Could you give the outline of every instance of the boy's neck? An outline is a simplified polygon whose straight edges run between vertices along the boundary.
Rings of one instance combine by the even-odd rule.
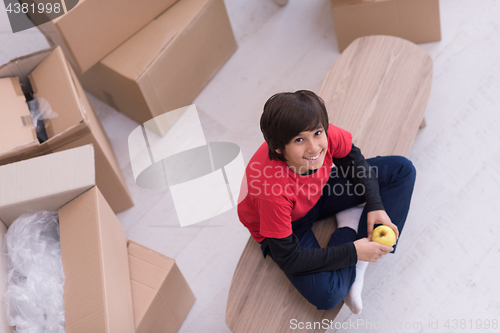
[[[304,173],[298,174],[304,176],[313,174],[319,169],[315,169],[313,170],[309,169]]]
[[[298,167],[298,168],[294,165],[292,165],[288,162],[286,162],[287,165],[290,170],[294,173],[299,175],[304,176],[310,175],[316,173],[316,171],[320,168],[313,169],[309,169],[303,166]],[[305,171],[303,170],[306,169]]]

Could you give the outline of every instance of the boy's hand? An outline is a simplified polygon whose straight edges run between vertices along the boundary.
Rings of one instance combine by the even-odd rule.
[[[375,242],[371,242],[368,238],[362,238],[354,242],[356,248],[358,260],[370,262],[375,262],[384,255],[391,252],[394,248],[387,246]]]
[[[373,229],[375,224],[381,224],[389,226],[395,232],[396,236],[396,240],[397,240],[399,236],[399,232],[397,226],[393,224],[391,220],[385,211],[386,210],[376,210],[374,211],[368,212],[367,217],[367,223],[368,239],[371,240]]]

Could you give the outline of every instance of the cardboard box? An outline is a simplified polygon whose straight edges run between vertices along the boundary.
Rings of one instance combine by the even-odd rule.
[[[1,138],[0,143],[0,154],[11,154],[16,149],[29,150],[38,145],[38,142],[35,129],[33,125],[30,113],[24,97],[18,78],[2,78],[0,82],[0,134]],[[1,133],[9,133],[9,135],[1,135]]]
[[[181,0],[175,4],[80,77],[84,89],[141,124],[161,114],[192,104],[193,101],[237,48],[236,43],[223,0]]]
[[[437,41],[441,40],[440,20],[439,9],[439,0],[330,0],[331,4],[335,29],[340,52],[342,52],[351,42],[360,37],[375,35],[389,35],[403,38],[416,43],[421,43]]]
[[[116,214],[134,205],[112,147],[82,88],[71,67],[66,60],[59,46],[53,50],[45,50],[23,57],[15,59],[0,67],[0,78],[18,76],[25,94],[33,91],[36,97],[47,100],[54,112],[58,114],[57,118],[47,119],[44,122],[49,139],[42,144],[34,143],[29,137],[24,145],[19,142],[19,146],[6,153],[0,153],[0,165],[80,146],[91,143],[94,145],[96,157],[97,185]],[[1,118],[8,130],[0,132],[0,143],[15,132],[19,121],[15,115],[11,121],[7,118]]]
[[[64,290],[66,333],[131,333],[135,332],[133,314],[126,234],[120,223],[95,184],[93,149],[92,144],[7,165],[0,166],[0,219],[7,228],[17,217],[24,213],[30,213],[42,210],[58,210],[59,214],[62,260],[66,280]],[[0,280],[6,281],[3,275]],[[0,288],[6,290],[3,284]],[[5,321],[5,312],[2,316]],[[11,332],[4,329],[2,332]]]
[[[82,0],[76,1],[77,5],[65,14],[46,23],[38,26],[52,46],[61,46],[66,56],[79,73],[83,73],[169,7],[178,0],[105,0]]]
[[[174,260],[139,244],[129,240],[128,249],[135,323],[137,333],[172,333],[178,331],[192,306],[195,300],[194,296],[186,281],[177,266]]]

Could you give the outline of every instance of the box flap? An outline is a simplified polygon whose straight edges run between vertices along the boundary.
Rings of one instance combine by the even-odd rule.
[[[135,242],[128,240],[128,249],[130,268],[130,276],[132,283],[132,292],[134,307],[135,324],[140,332],[149,332],[148,328],[154,327],[163,323],[161,319],[154,316],[160,312],[172,319],[167,323],[171,327],[176,327],[175,332],[181,325],[194,302],[195,298],[189,286],[176,265],[174,260]]]
[[[8,226],[23,213],[32,213],[42,210],[56,210],[77,196],[95,185],[94,151],[92,144],[81,147],[1,166],[0,167],[0,212],[0,219]]]
[[[136,329],[140,326],[146,315],[148,310],[151,306],[153,301],[158,294],[157,290],[151,288],[136,281],[131,277],[131,288],[133,304],[134,320],[135,325]],[[131,273],[141,268],[137,265],[129,261]]]
[[[29,77],[35,97],[46,99],[52,109],[58,116],[49,120],[46,128],[49,139],[71,128],[76,126],[84,120],[75,89],[72,80],[70,70],[62,51],[60,47],[56,47],[54,51],[41,62],[31,73]]]
[[[165,333],[171,333],[178,332],[182,324],[182,321],[175,317],[172,311],[156,291],[153,301],[147,309],[147,311],[141,319],[140,321],[136,321],[136,327],[137,333],[148,333],[152,332]],[[134,307],[135,310],[136,306],[137,295],[139,295],[146,292],[146,287],[137,283],[132,282],[133,283]]]
[[[164,270],[166,276],[175,264],[175,260],[157,252],[129,239],[128,242],[128,250],[129,256],[135,257],[140,260]]]
[[[189,312],[195,300],[195,296],[189,287],[185,279],[176,264],[172,269],[165,282],[160,289],[159,293],[164,301],[171,310],[176,319],[181,323],[182,323]]]
[[[134,268],[131,271],[131,280],[136,281],[156,291],[160,288],[175,263],[172,259],[165,261],[161,267],[148,262],[147,258],[141,258],[139,253],[137,253],[137,249],[135,245],[132,245],[129,249],[129,265]],[[150,252],[149,255],[154,256],[155,252]]]
[[[62,259],[66,281],[64,289],[66,328],[67,332],[135,333],[134,327],[132,301],[126,237],[125,231],[97,187],[93,188],[59,209]]]
[[[19,77],[22,89],[25,94],[31,93],[31,86],[28,79],[28,76],[47,56],[49,54],[54,50],[52,48],[43,50],[24,56],[12,59],[10,62],[0,66],[0,78],[9,77]]]
[[[173,259],[164,256],[133,241],[128,240],[128,251],[130,270],[130,277],[132,285],[132,291],[134,310],[134,315],[136,327],[138,327],[145,316],[153,301],[157,295],[160,288],[175,263]]]
[[[25,149],[31,149],[39,144],[28,107],[18,79],[17,77],[0,79],[0,155],[13,150],[18,150],[19,154]]]

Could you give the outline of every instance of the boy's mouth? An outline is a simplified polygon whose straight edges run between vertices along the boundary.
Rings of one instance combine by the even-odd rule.
[[[320,157],[323,151],[322,149],[320,152],[312,156],[304,157],[302,157],[308,161],[313,161],[311,162],[317,161]]]

